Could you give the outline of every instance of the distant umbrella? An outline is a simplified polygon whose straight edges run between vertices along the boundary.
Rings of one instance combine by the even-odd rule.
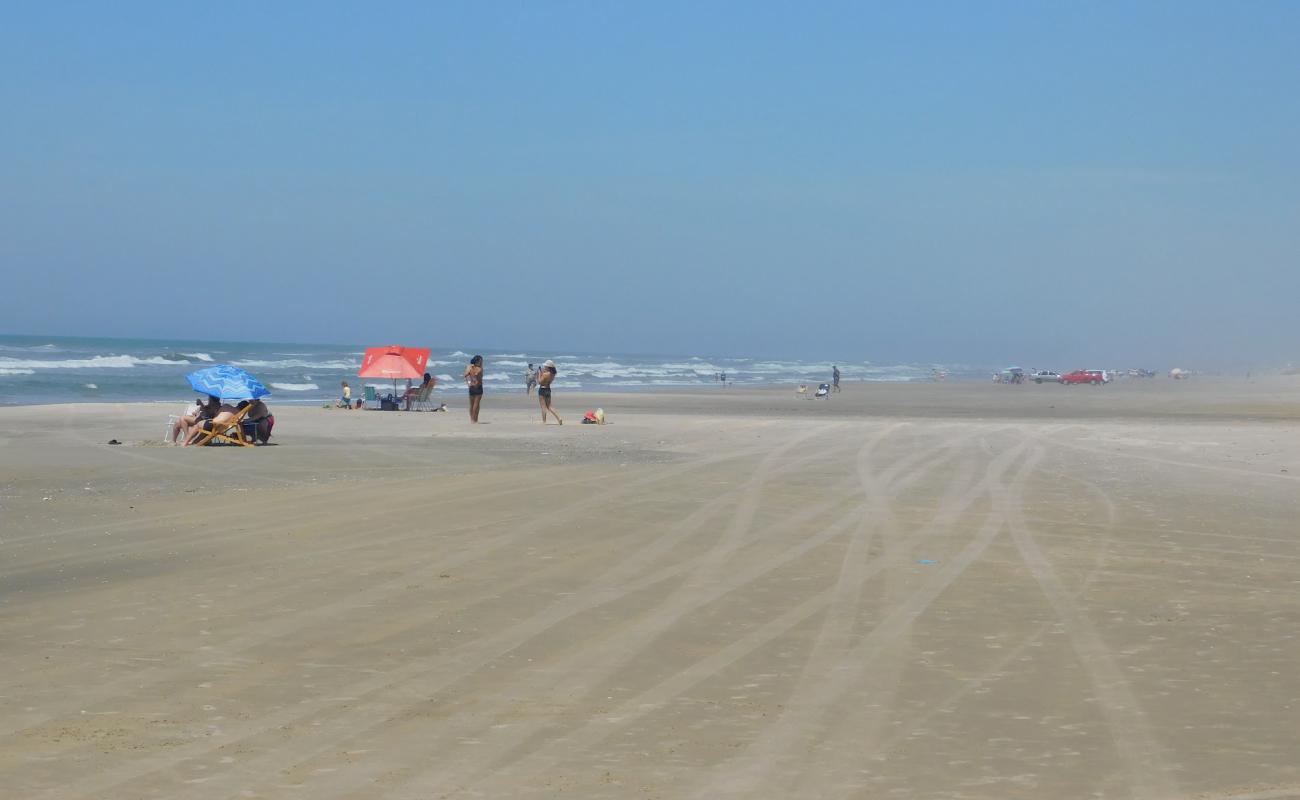
[[[396,395],[396,381],[401,378],[418,379],[422,378],[429,359],[430,349],[389,345],[367,348],[363,356],[362,366],[358,373],[360,377],[392,379],[394,387],[394,395]]]
[[[270,392],[260,381],[244,370],[228,364],[220,364],[201,369],[187,375],[188,382],[195,391],[217,397],[224,400],[243,400],[256,399],[270,396]]]

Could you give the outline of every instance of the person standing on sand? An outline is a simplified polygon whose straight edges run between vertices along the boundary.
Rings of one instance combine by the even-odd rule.
[[[832,383],[834,392],[840,392],[840,382],[841,374],[837,365],[833,365],[833,381]]]
[[[551,405],[552,399],[552,392],[551,385],[557,373],[556,366],[552,360],[546,360],[543,365],[538,375],[539,386],[538,390],[539,404],[541,408],[542,425],[546,424],[548,412],[553,415],[559,424],[563,424],[562,418],[554,410]]]
[[[475,355],[471,360],[463,375],[468,387],[469,401],[469,413],[471,423],[478,423],[479,412],[483,393],[483,378],[484,374],[483,365],[483,356]]]
[[[529,362],[525,373],[526,395],[531,396],[531,392],[538,382],[538,371],[533,363]]]
[[[342,394],[339,402],[342,408],[347,409],[351,409],[351,388],[346,380],[342,382]]]

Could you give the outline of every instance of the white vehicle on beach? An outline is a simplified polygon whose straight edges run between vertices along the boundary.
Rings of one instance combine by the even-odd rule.
[[[1046,370],[1038,370],[1033,373],[1031,377],[1036,384],[1041,384],[1045,382],[1060,382],[1060,375],[1054,371]]]

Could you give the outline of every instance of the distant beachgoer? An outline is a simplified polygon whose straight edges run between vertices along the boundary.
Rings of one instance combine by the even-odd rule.
[[[724,389],[726,386],[727,380],[727,376],[725,372],[719,374],[720,381]]]
[[[840,391],[840,384],[841,374],[837,365],[833,365],[833,382],[832,380],[833,391],[838,392]]]
[[[463,375],[468,388],[469,402],[469,415],[472,423],[477,423],[483,392],[483,380],[484,372],[482,355],[474,355]]]
[[[338,406],[349,410],[352,406],[351,399],[351,389],[347,381],[345,380],[341,382],[342,391]]]
[[[192,429],[203,421],[215,417],[219,410],[221,403],[219,398],[209,395],[205,403],[198,404],[193,413],[184,415],[173,424],[170,433],[170,440],[173,445],[188,441],[191,435]]]
[[[538,382],[538,371],[534,364],[530,362],[527,366],[525,373],[526,395],[531,396],[532,391]]]
[[[429,387],[430,392],[436,384],[436,379],[429,372],[424,373],[422,382],[419,387],[414,387],[410,386],[410,380],[407,381],[408,385],[404,396],[405,402],[405,410],[410,412],[413,400],[419,396],[421,392],[425,391],[425,387]]]
[[[563,425],[563,420],[552,407],[552,384],[557,373],[556,366],[552,360],[546,360],[543,365],[538,376],[539,386],[538,390],[539,404],[541,408],[541,414],[542,424],[546,424],[548,412],[553,415],[559,424]]]

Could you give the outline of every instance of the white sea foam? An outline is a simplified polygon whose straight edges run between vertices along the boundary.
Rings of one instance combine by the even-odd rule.
[[[458,350],[451,353],[450,356],[454,358],[469,358],[470,354]]]
[[[20,359],[0,357],[0,368],[7,369],[85,369],[108,368],[130,368],[138,366],[173,365],[185,365],[191,363],[187,360],[174,360],[161,357],[139,358],[127,355],[114,355],[110,356],[94,356],[88,359],[44,360]]]
[[[274,382],[269,385],[275,389],[292,392],[301,391],[306,391],[319,390],[320,387],[314,383],[278,383]]]
[[[283,360],[237,360],[230,362],[235,365],[246,368],[285,369],[343,370],[354,371],[360,368],[360,361],[336,360],[320,361],[320,362],[295,359],[287,359]]]
[[[30,369],[0,367],[0,376],[34,375],[36,370]]]
[[[87,389],[95,390],[99,388],[96,383],[86,383],[82,386]]]
[[[498,359],[507,359],[528,358],[527,354],[521,353],[514,353],[512,354],[499,354],[486,356],[487,358]]]
[[[444,374],[438,374],[436,377],[439,381],[444,382],[450,382],[456,380],[449,374]]]
[[[180,353],[188,358],[192,358],[200,362],[212,362],[213,360],[212,356],[206,353],[200,352],[194,353]]]

